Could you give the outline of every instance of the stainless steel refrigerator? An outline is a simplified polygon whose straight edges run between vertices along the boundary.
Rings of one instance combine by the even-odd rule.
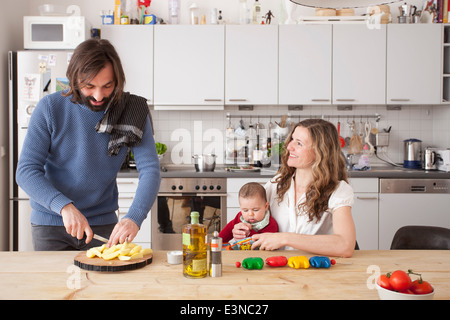
[[[18,161],[32,112],[40,99],[46,95],[67,88],[68,84],[66,73],[68,63],[72,55],[72,51],[58,50],[41,51],[26,50],[8,53],[9,85],[9,109],[10,133],[9,186],[10,250],[19,251],[28,251],[33,250],[31,235],[31,226],[30,217],[31,209],[29,197],[16,183],[15,176]]]

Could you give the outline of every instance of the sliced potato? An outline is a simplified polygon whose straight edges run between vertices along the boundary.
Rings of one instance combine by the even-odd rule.
[[[138,258],[143,258],[143,254],[139,252],[136,252],[138,253],[133,253],[135,254],[131,255],[131,259],[129,260],[140,259]]]
[[[135,253],[139,253],[141,251],[142,247],[139,245],[138,245],[133,248],[132,249],[129,254],[131,256],[135,254]]]
[[[117,258],[123,261],[127,261],[142,258],[146,255],[151,254],[153,251],[149,248],[142,248],[142,246],[132,243],[125,242],[122,244],[117,244],[112,246],[108,248],[106,243],[99,247],[95,247],[87,250],[86,255],[89,258],[94,258],[98,257],[107,260],[111,260]]]
[[[102,258],[105,260],[111,260],[119,256],[120,255],[120,251],[116,250],[118,251],[111,252],[106,254],[102,254]]]
[[[152,253],[153,252],[152,249],[148,248],[143,248],[145,249],[141,249],[141,253],[144,255],[147,255]]]
[[[101,257],[102,257],[102,253],[97,249],[99,248],[92,248],[88,250],[87,249],[86,255],[88,258],[92,258],[96,256]]]

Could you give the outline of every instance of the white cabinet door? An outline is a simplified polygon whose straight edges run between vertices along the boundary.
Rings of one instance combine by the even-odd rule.
[[[354,204],[352,208],[352,214],[356,230],[356,237],[360,250],[378,250],[378,200],[379,196],[378,191],[378,178],[350,178],[350,184],[353,188],[354,192]]]
[[[332,25],[279,25],[279,104],[305,104],[309,105],[316,104],[331,104],[332,70]]]
[[[386,28],[384,24],[378,29],[370,29],[365,25],[333,25],[333,104],[385,104],[385,93],[386,73],[385,69],[386,61]]]
[[[149,104],[153,104],[153,26],[143,25],[129,25],[123,26],[107,25],[103,25],[101,30],[102,38],[109,40],[115,47],[121,60],[126,79],[125,90],[131,93],[145,97],[148,100]]]
[[[134,178],[117,178],[117,183],[119,195],[118,203],[119,201],[118,218],[119,220],[123,218],[127,214],[130,207],[134,199],[139,180],[140,179]],[[147,218],[143,222],[138,233],[132,243],[134,243],[141,245],[144,247],[151,247],[151,212],[149,212]]]
[[[224,105],[224,26],[200,25],[157,25],[155,29],[155,50],[154,57],[155,61],[154,76],[155,105]]]
[[[247,104],[278,104],[278,26],[244,25],[227,25],[225,31],[226,31],[225,62],[225,100],[226,104],[244,105]]]
[[[437,104],[441,103],[440,94],[441,90],[440,85],[442,45],[442,26],[439,24],[389,24],[387,30],[387,104]]]

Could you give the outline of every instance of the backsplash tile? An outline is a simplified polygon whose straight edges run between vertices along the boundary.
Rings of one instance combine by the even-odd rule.
[[[397,163],[403,163],[403,140],[410,138],[416,138],[422,140],[422,148],[429,146],[443,148],[450,147],[450,106],[443,105],[409,106],[402,106],[400,110],[387,110],[385,105],[368,106],[354,106],[352,111],[338,111],[336,106],[304,106],[303,111],[288,111],[287,106],[255,106],[254,111],[239,111],[237,106],[226,106],[224,111],[151,111],[155,128],[155,140],[164,143],[168,146],[168,151],[163,160],[164,163],[190,164],[192,155],[196,153],[209,153],[213,152],[218,155],[217,164],[224,163],[225,137],[225,131],[228,125],[227,113],[236,116],[242,116],[247,125],[250,121],[256,124],[259,115],[274,115],[272,122],[280,120],[281,116],[289,114],[291,120],[296,122],[310,117],[322,117],[337,125],[338,117],[341,124],[341,136],[346,137],[351,137],[351,133],[348,123],[353,120],[358,124],[367,120],[364,116],[378,114],[382,117],[378,124],[379,132],[385,128],[392,127],[389,139],[389,146],[386,153],[380,152],[380,157],[389,159]],[[374,156],[370,159],[375,165],[384,163]],[[261,118],[260,121],[267,127],[270,118]],[[234,126],[239,122],[240,118],[232,118],[230,123]],[[374,118],[369,118],[372,126],[376,125]],[[348,153],[347,146],[343,152]],[[330,114],[334,118],[327,118]]]

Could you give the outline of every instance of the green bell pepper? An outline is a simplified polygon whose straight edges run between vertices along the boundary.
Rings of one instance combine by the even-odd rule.
[[[242,267],[243,267],[250,270],[253,269],[262,269],[264,265],[264,262],[262,258],[258,257],[248,257],[250,258],[245,258],[242,263]]]

